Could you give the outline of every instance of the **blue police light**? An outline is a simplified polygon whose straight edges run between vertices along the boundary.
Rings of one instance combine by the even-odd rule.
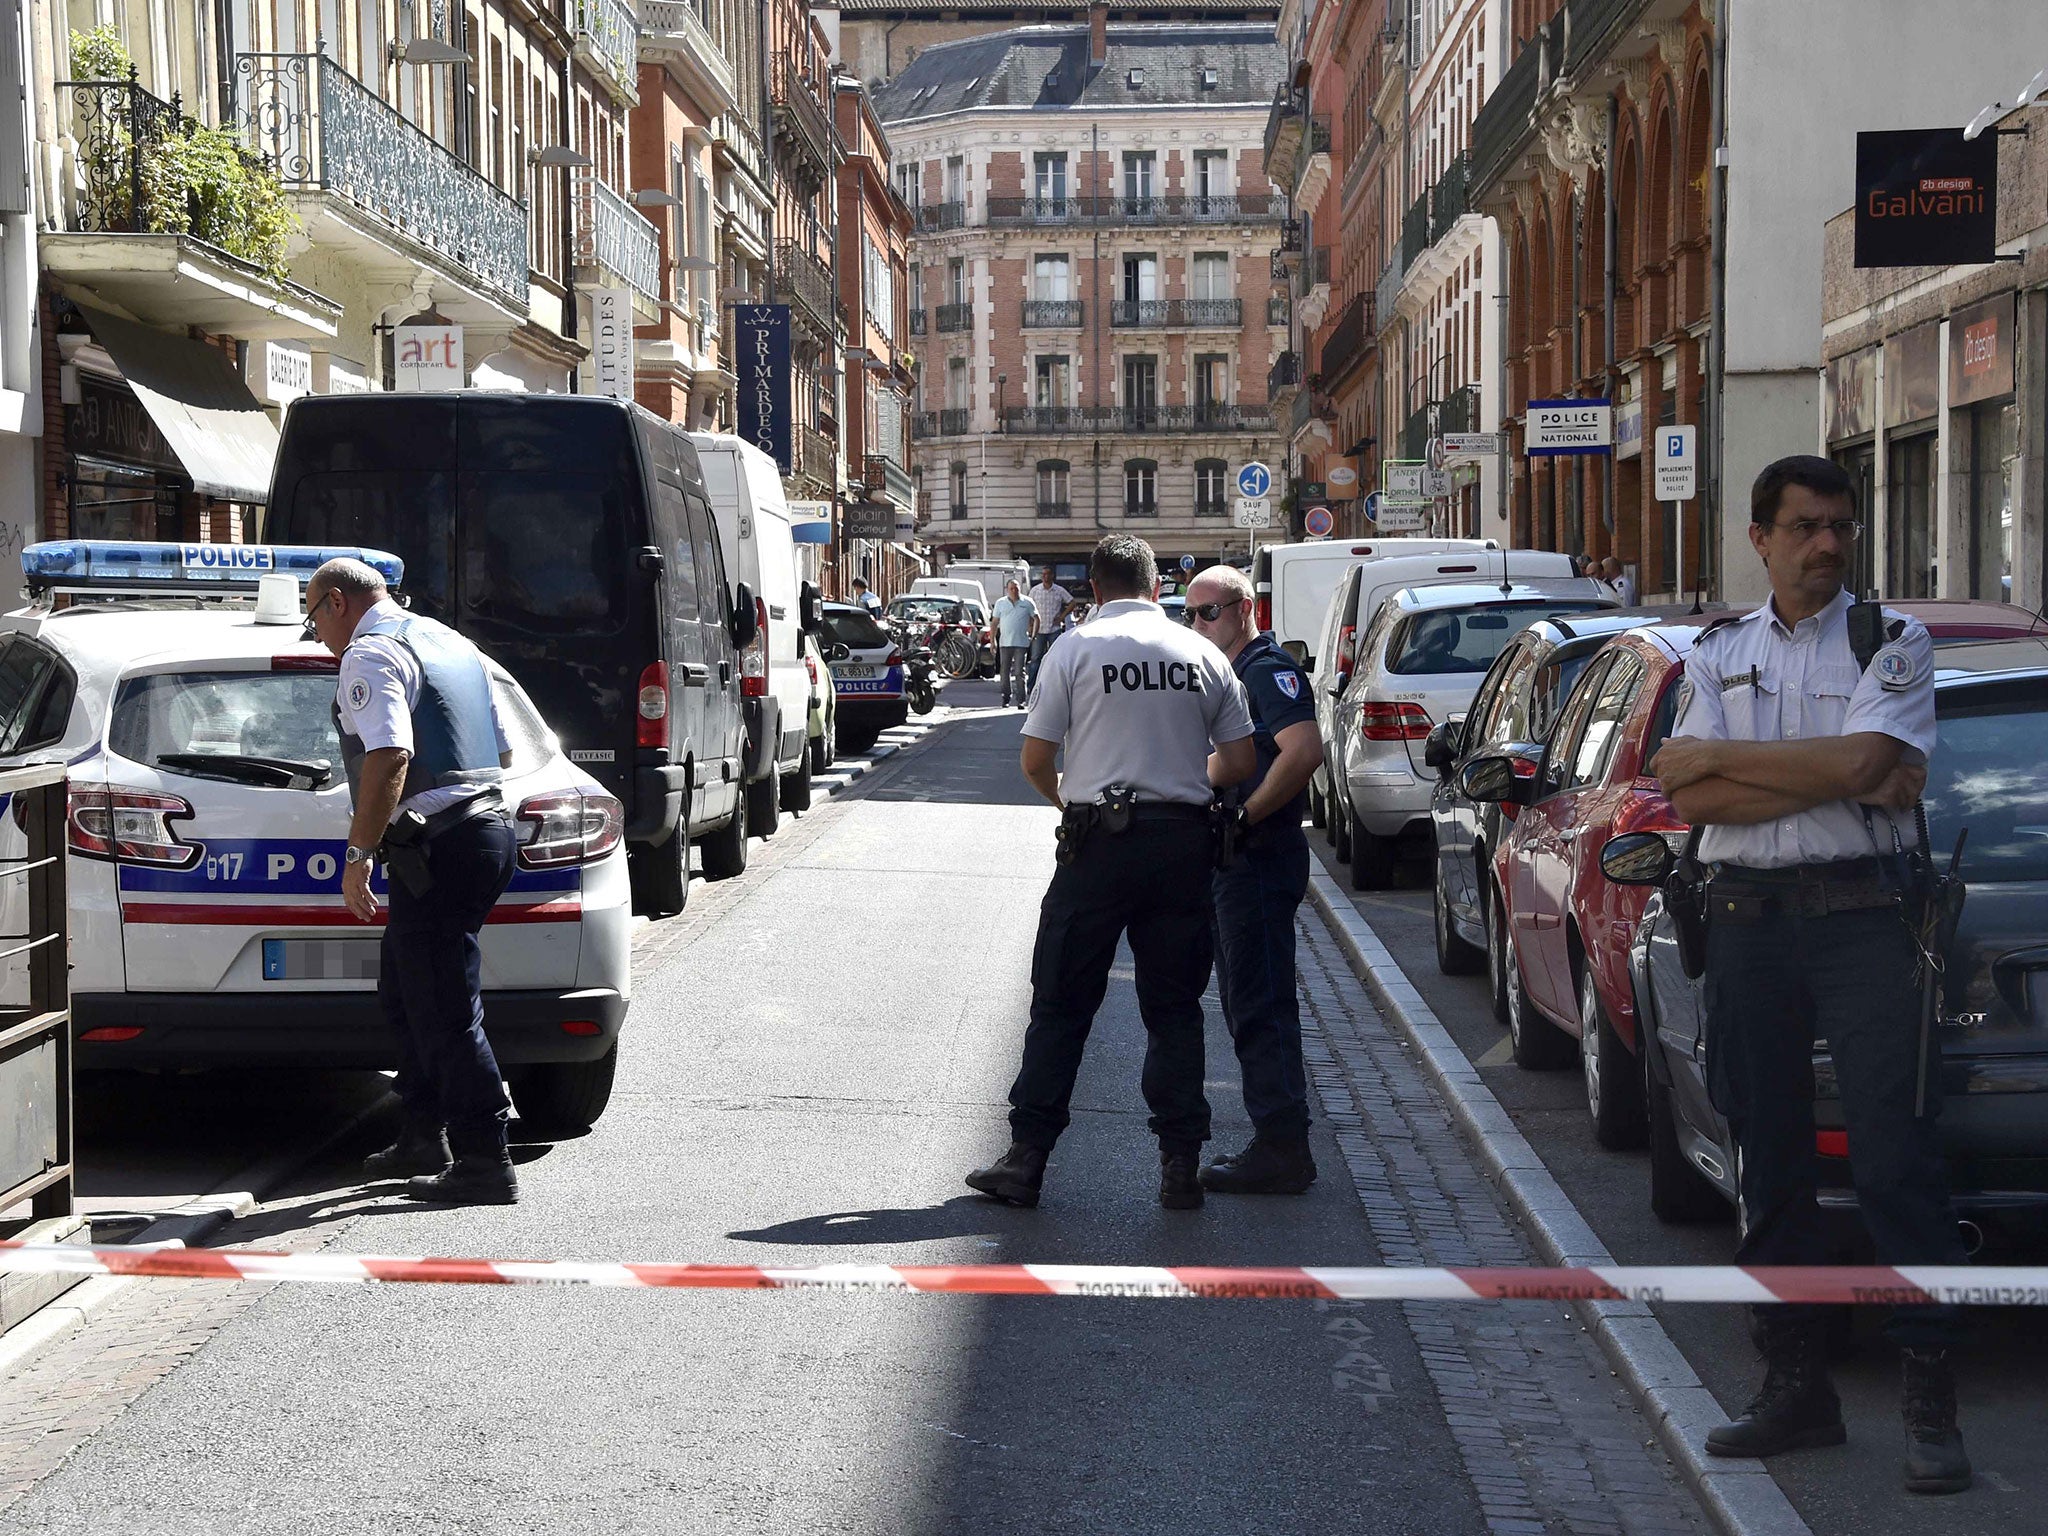
[[[55,540],[27,545],[20,554],[23,571],[31,590],[77,587],[131,592],[195,587],[253,590],[265,574],[289,574],[303,586],[323,563],[339,556],[359,559],[378,571],[389,587],[398,588],[405,572],[402,558],[384,551],[354,546],[285,546],[93,540]]]

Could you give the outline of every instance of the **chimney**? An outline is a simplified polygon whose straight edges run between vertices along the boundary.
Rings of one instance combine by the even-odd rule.
[[[1089,14],[1090,30],[1090,67],[1094,70],[1100,70],[1106,63],[1106,32],[1108,8],[1104,0],[1097,0],[1091,5]]]

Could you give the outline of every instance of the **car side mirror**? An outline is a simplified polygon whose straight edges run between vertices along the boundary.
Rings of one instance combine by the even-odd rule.
[[[823,626],[822,593],[815,584],[805,580],[800,586],[799,597],[799,617],[801,633],[814,635],[820,632]]]
[[[1601,851],[1600,864],[1603,873],[1612,882],[1622,885],[1653,886],[1662,885],[1676,867],[1676,857],[1665,837],[1657,832],[1636,832],[1619,835],[1606,842]]]
[[[754,594],[747,583],[741,582],[736,585],[733,610],[730,621],[730,632],[734,646],[743,649],[753,642],[760,630]]]
[[[635,559],[637,568],[643,573],[651,577],[658,577],[664,566],[664,558],[661,549],[655,546],[646,546],[637,551]]]
[[[1524,770],[1529,766],[1526,760],[1503,754],[1489,754],[1468,760],[1456,776],[1459,792],[1475,802],[1518,806],[1528,803],[1532,779]]]
[[[1425,766],[1443,773],[1449,769],[1457,754],[1457,727],[1449,721],[1437,725],[1430,731],[1425,741],[1423,752]]]
[[[849,646],[843,643],[834,643],[828,649],[825,656],[829,663],[848,660],[852,654]]]

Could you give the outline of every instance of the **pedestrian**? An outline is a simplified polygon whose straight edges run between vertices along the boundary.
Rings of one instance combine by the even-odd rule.
[[[1884,609],[1882,647],[1859,669],[1844,585],[1859,529],[1853,480],[1827,459],[1800,455],[1770,463],[1754,483],[1749,539],[1765,565],[1772,596],[1761,608],[1702,634],[1686,666],[1684,703],[1672,736],[1650,765],[1681,818],[1704,829],[1698,854],[1707,867],[1705,973],[1708,1088],[1735,1137],[1745,1222],[1735,1261],[1745,1265],[1825,1265],[1832,1256],[1817,1204],[1811,1053],[1824,1036],[1837,1074],[1860,1216],[1882,1265],[1962,1265],[1967,1256],[1949,1199],[1932,1113],[1914,1113],[1921,1041],[1916,941],[1902,919],[1899,847],[1918,844],[1912,816],[1936,741],[1932,643],[1920,621]],[[1823,1320],[1813,1307],[1765,1306],[1756,1313],[1766,1381],[1744,1414],[1707,1436],[1713,1455],[1759,1457],[1846,1439],[1838,1400],[1827,1374]],[[1960,1326],[1955,1308],[1917,1305],[1892,1312],[1886,1333],[1903,1351],[1906,1487],[1915,1492],[1951,1493],[1969,1486],[1972,1471],[1958,1430],[1951,1354]]]
[[[1167,618],[1156,603],[1157,567],[1151,547],[1136,536],[1112,534],[1099,541],[1090,560],[1098,617],[1059,646],[1034,688],[1023,729],[1022,770],[1032,787],[1062,812],[1059,862],[1043,901],[1032,965],[1032,998],[1020,1069],[1010,1090],[1012,1143],[999,1160],[966,1176],[969,1187],[1010,1204],[1036,1206],[1049,1154],[1069,1122],[1069,1103],[1092,1022],[1104,998],[1120,938],[1130,942],[1138,1004],[1148,1037],[1142,1086],[1161,1153],[1159,1203],[1174,1210],[1201,1206],[1198,1157],[1211,1128],[1204,1087],[1203,996],[1212,961],[1210,880],[1216,858],[1210,808],[1213,790],[1242,782],[1257,766],[1243,688],[1217,648]],[[1064,744],[1064,775],[1054,766]]]
[[[1024,706],[1027,696],[1026,671],[1029,648],[1037,623],[1037,610],[1034,604],[1023,596],[1018,581],[1012,580],[1006,583],[1004,595],[995,603],[993,615],[997,636],[997,670],[1001,683],[1003,708],[1011,707],[1013,692],[1018,707]]]
[[[357,559],[337,557],[316,570],[307,587],[307,632],[340,659],[334,719],[354,808],[341,881],[347,909],[363,922],[375,922],[379,908],[370,883],[376,861],[387,865],[389,910],[380,946],[377,1000],[397,1042],[402,1127],[394,1144],[365,1161],[371,1180],[409,1176],[408,1195],[452,1203],[514,1203],[518,1186],[507,1148],[508,1103],[499,1066],[483,1029],[478,932],[514,873],[515,837],[499,786],[508,749],[482,655],[470,641],[433,619],[409,613],[391,599],[378,572]]]
[[[851,586],[854,602],[864,609],[871,615],[879,614],[883,607],[881,599],[870,591],[868,584],[864,578],[856,576],[852,579]]]
[[[1610,555],[1601,562],[1600,577],[1614,591],[1624,607],[1634,607],[1638,596],[1635,582],[1616,557]]]
[[[1031,588],[1028,595],[1036,610],[1037,624],[1030,640],[1030,652],[1027,675],[1027,689],[1035,689],[1038,675],[1045,653],[1062,632],[1063,622],[1075,605],[1072,594],[1055,580],[1054,568],[1047,564],[1041,570],[1039,583]]]
[[[1323,759],[1309,678],[1271,635],[1256,628],[1252,585],[1242,571],[1221,564],[1201,572],[1188,587],[1186,612],[1193,630],[1219,647],[1245,688],[1254,726],[1257,771],[1224,798],[1241,807],[1244,828],[1237,858],[1213,876],[1215,958],[1219,996],[1240,1066],[1243,1098],[1255,1135],[1244,1151],[1219,1158],[1201,1171],[1202,1185],[1218,1193],[1306,1193],[1317,1173],[1308,1140],[1310,1121],[1296,988],[1295,919],[1309,879],[1310,851],[1302,827],[1308,782]]]

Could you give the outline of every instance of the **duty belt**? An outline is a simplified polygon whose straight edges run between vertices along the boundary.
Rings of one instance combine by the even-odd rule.
[[[1838,912],[1876,909],[1897,905],[1898,893],[1876,858],[1859,859],[1772,869],[1717,863],[1712,866],[1707,891],[1710,912],[1714,898],[1723,896],[1759,899],[1774,904],[1782,913],[1811,918]]]

